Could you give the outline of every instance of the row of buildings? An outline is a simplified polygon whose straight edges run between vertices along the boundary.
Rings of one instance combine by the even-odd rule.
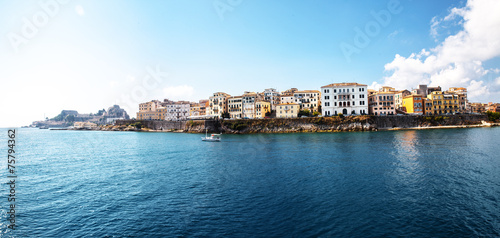
[[[321,93],[317,90],[299,90],[295,88],[290,89],[283,92],[279,92],[275,89],[271,88],[258,93],[254,92],[245,92],[241,95],[233,96],[223,92],[216,92],[207,100],[201,100],[198,102],[179,101],[175,102],[167,99],[163,101],[155,100],[149,102],[141,103],[137,115],[137,120],[165,120],[176,121],[180,120],[222,117],[237,119],[250,119],[272,117],[288,118],[297,117],[300,110],[308,109],[311,112],[320,112],[321,104]]]
[[[417,89],[407,90],[397,90],[391,87],[384,86],[377,90],[368,89],[367,85],[356,83],[334,83],[322,87],[318,90],[300,90],[293,88],[280,92],[272,88],[266,89],[262,92],[245,92],[241,95],[233,96],[223,92],[217,92],[208,98],[198,102],[178,101],[171,101],[167,99],[163,101],[155,100],[149,102],[141,103],[137,115],[137,120],[168,120],[173,121],[193,119],[216,118],[249,119],[274,117],[281,118],[290,118],[297,117],[300,111],[307,111],[311,114],[326,116],[342,115],[382,115],[410,114],[419,115],[441,115],[463,113],[483,112],[495,107],[494,111],[499,109],[492,104],[487,109],[468,102],[466,88],[458,87],[453,87],[443,91],[440,87],[429,87],[425,85],[419,85]]]

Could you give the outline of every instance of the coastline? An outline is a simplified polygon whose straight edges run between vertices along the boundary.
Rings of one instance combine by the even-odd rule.
[[[75,128],[71,130],[125,131],[146,132],[196,133],[205,133],[206,129],[209,133],[239,134],[280,133],[309,133],[322,132],[326,133],[337,132],[364,131],[418,130],[439,129],[471,128],[500,126],[500,123],[488,122],[486,118],[482,115],[458,115],[444,117],[438,116],[434,117],[416,116],[395,116],[391,117],[383,116],[322,117],[298,118],[251,119],[231,120],[178,121],[177,122],[161,121],[140,121],[130,120],[117,122],[115,125],[106,125],[93,128]]]

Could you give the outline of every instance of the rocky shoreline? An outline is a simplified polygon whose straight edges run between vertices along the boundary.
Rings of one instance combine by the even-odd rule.
[[[394,116],[390,117],[374,116],[366,116],[332,117],[321,117],[299,118],[280,119],[276,118],[272,119],[253,119],[231,120],[199,121],[168,122],[160,121],[136,121],[130,120],[117,123],[114,125],[103,125],[89,130],[112,131],[160,132],[187,133],[205,133],[206,128],[210,133],[239,134],[272,133],[290,133],[333,132],[368,131],[397,130],[443,129],[448,128],[466,128],[500,126],[500,123],[487,122],[487,117],[481,115],[433,116],[435,117],[423,116]]]

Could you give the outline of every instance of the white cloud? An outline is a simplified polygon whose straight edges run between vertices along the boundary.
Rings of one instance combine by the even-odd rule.
[[[81,5],[77,5],[75,8],[76,13],[80,16],[84,16],[85,15],[85,11],[84,9]]]
[[[173,100],[189,100],[194,94],[194,88],[188,85],[180,85],[178,86],[173,86],[167,87],[163,89],[163,93],[165,94],[165,98],[167,98]]]
[[[383,85],[389,85],[401,89],[410,89],[422,84],[428,84],[432,86],[440,86],[444,88],[455,86],[468,87],[469,97],[474,100],[480,99],[493,92],[488,91],[488,86],[494,83],[492,79],[486,80],[484,76],[488,74],[499,73],[496,69],[484,69],[483,62],[500,56],[500,31],[493,29],[500,29],[500,19],[497,14],[500,10],[500,0],[469,0],[464,8],[453,8],[447,16],[442,21],[433,17],[431,27],[431,35],[436,34],[440,22],[458,18],[462,18],[461,29],[458,33],[449,36],[436,47],[429,50],[424,49],[418,53],[412,53],[408,58],[397,54],[392,62],[385,65],[385,71],[390,74],[383,79]]]
[[[431,20],[431,22],[430,35],[434,37],[436,40],[436,38],[438,35],[438,30],[437,30],[440,23],[440,21],[435,17],[434,16]]]
[[[401,32],[399,30],[395,30],[395,31],[391,33],[386,37],[390,38],[394,38]]]

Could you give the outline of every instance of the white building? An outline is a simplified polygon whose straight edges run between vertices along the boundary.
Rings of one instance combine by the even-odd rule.
[[[257,93],[251,92],[245,92],[242,96],[242,117],[245,118],[251,119],[255,118],[256,114],[256,109],[255,111],[256,106],[256,102],[259,96]]]
[[[368,114],[368,106],[367,85],[360,84],[356,83],[334,83],[321,87],[322,99],[322,116],[332,116],[341,113],[344,115],[359,115]]]
[[[320,91],[316,90],[302,90],[300,91],[295,88],[284,91],[280,97],[280,104],[299,104],[301,109],[307,109],[311,111],[318,111],[320,105],[321,99],[321,95]]]
[[[265,89],[263,93],[262,93],[264,97],[263,100],[271,103],[271,109],[274,110],[276,109],[276,105],[280,104],[280,94],[277,90],[273,88],[268,88],[270,89]]]
[[[189,117],[190,109],[190,104],[192,103],[185,101],[178,101],[180,102],[171,103],[167,104],[166,107],[165,120],[170,121],[176,121],[185,120]]]

